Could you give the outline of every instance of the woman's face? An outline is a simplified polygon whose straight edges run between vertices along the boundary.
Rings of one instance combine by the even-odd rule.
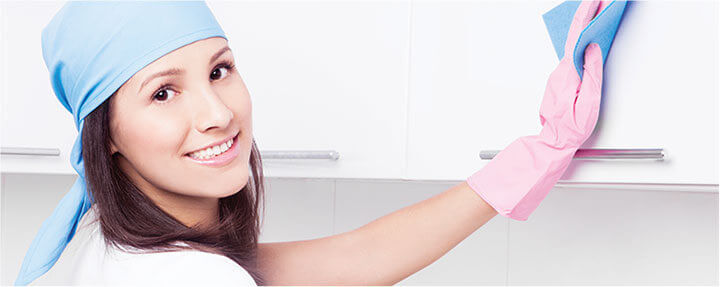
[[[163,56],[139,71],[121,87],[112,99],[110,113],[111,151],[116,154],[118,164],[140,189],[160,205],[170,206],[185,205],[190,208],[202,202],[217,204],[217,199],[231,195],[241,190],[248,182],[249,171],[248,164],[252,142],[251,101],[246,87],[241,77],[234,68],[234,58],[224,38],[214,37],[189,44]],[[228,139],[234,140],[228,148]]]

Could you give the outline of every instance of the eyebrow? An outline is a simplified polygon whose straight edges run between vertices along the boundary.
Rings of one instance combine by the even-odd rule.
[[[180,75],[185,73],[185,70],[178,68],[172,68],[167,70],[155,73],[147,78],[141,85],[139,90],[143,90],[144,86],[154,79],[160,77],[168,76],[173,75]],[[228,46],[224,46],[211,57],[209,62],[211,63],[218,59],[222,55],[226,52],[232,50]]]

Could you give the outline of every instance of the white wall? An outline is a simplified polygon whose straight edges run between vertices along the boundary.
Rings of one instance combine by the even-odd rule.
[[[561,188],[556,187],[527,221],[521,222],[496,216],[439,260],[397,285],[479,285],[562,284],[585,285],[595,284],[718,285],[718,193],[633,190],[608,190]],[[354,229],[386,214],[444,191],[459,182],[433,182],[378,180],[343,180],[268,178],[267,183],[267,207],[261,242],[309,239],[331,235]],[[42,222],[73,183],[75,176],[30,174],[2,174],[2,219],[0,225],[1,268],[2,284],[12,284],[27,248]],[[70,248],[47,274],[36,281],[39,285],[56,283],[72,267],[65,263],[73,254]]]

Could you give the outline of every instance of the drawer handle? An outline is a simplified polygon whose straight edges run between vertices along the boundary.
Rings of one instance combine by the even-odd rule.
[[[332,150],[327,150],[325,151],[261,151],[261,158],[264,159],[324,159],[337,160],[339,157],[339,152]]]
[[[31,148],[9,147],[0,147],[0,155],[20,155],[43,156],[60,156],[60,149],[56,148]]]
[[[636,149],[614,149],[592,148],[590,149],[578,149],[575,154],[573,159],[647,159],[664,160],[664,151],[662,148],[654,149],[644,149],[640,148]],[[481,150],[480,155],[481,159],[491,159],[501,151],[499,150]]]

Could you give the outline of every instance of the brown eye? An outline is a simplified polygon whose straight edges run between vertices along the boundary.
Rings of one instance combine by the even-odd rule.
[[[223,62],[216,66],[216,67],[212,72],[210,76],[211,80],[216,80],[220,79],[218,77],[224,75],[220,72],[222,68],[226,70],[224,78],[228,75],[226,74],[232,73],[234,69],[234,63],[232,63],[228,61],[223,61]]]
[[[224,67],[219,67],[212,71],[210,78],[214,80],[220,79],[219,78],[222,74],[223,73],[219,72],[220,70],[221,69],[227,69]],[[227,74],[227,72],[224,73]]]
[[[161,88],[159,91],[154,94],[153,99],[154,100],[156,100],[160,102],[164,102],[166,101],[174,95],[175,94],[171,95],[168,93],[173,93],[175,92],[167,88]]]

